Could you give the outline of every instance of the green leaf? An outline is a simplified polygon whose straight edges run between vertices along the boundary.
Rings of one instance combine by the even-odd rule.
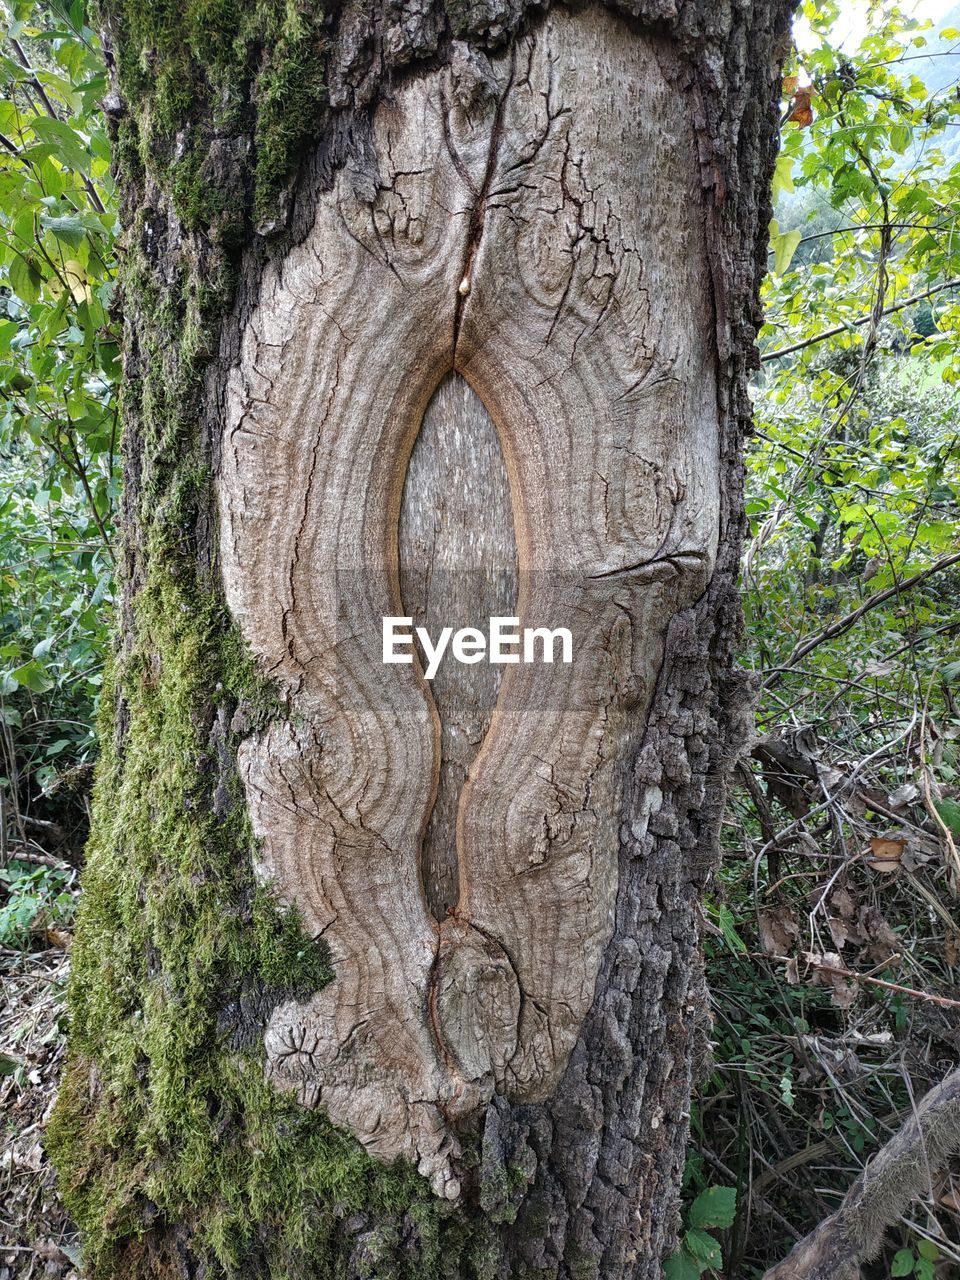
[[[15,669],[12,673],[12,678],[21,686],[35,693],[45,693],[54,687],[55,682],[37,662],[33,660]]]
[[[691,1205],[688,1215],[688,1222],[693,1228],[713,1227],[726,1228],[732,1225],[736,1216],[737,1194],[735,1187],[709,1187],[698,1196]]]
[[[891,1261],[891,1277],[902,1277],[912,1275],[914,1268],[915,1256],[912,1250],[908,1248],[900,1249]]]
[[[59,240],[65,243],[72,248],[77,248],[84,239],[86,232],[83,221],[76,215],[50,216],[43,214],[40,218],[41,225],[48,230]]]
[[[719,1267],[722,1263],[722,1253],[720,1245],[716,1238],[706,1232],[690,1229],[684,1234],[684,1248],[696,1259],[711,1267]]]
[[[793,230],[778,235],[771,241],[774,254],[774,270],[776,274],[781,275],[785,274],[789,267],[798,246],[802,238],[801,230]]]
[[[46,636],[33,647],[32,656],[35,659],[41,659],[47,656],[50,652],[55,640],[55,636]]]
[[[779,1083],[780,1093],[783,1104],[788,1107],[793,1107],[795,1102],[795,1096],[793,1090],[793,1081],[790,1073],[785,1073],[781,1078]]]
[[[950,830],[954,837],[960,838],[960,803],[949,798],[935,802],[935,807],[942,821]]]
[[[663,1272],[664,1280],[699,1280],[700,1268],[692,1257],[686,1251],[682,1250],[668,1257],[664,1265]]]
[[[10,283],[14,291],[25,303],[36,303],[39,299],[43,278],[39,271],[33,265],[18,254],[13,259],[10,265],[9,274]]]
[[[48,152],[69,167],[89,177],[92,158],[85,140],[76,131],[63,121],[38,115],[32,122],[35,135],[48,145]]]
[[[794,158],[785,152],[781,152],[777,160],[772,183],[772,191],[774,199],[784,192],[792,194],[795,190],[793,178]]]
[[[897,154],[903,154],[909,146],[912,139],[912,129],[907,124],[895,124],[890,131],[890,145],[893,151]]]

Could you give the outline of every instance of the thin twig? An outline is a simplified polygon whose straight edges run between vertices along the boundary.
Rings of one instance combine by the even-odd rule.
[[[851,328],[868,324],[875,318],[872,312],[787,346],[761,355],[761,362],[767,362],[775,360],[805,349],[835,336],[839,336]],[[960,287],[960,278],[956,278],[941,283],[882,309],[880,315],[892,314],[949,289]]]
[[[860,983],[866,983],[900,994],[906,995],[936,1004],[941,1007],[960,1009],[960,1001],[937,995],[914,988],[894,983],[836,965],[827,964],[808,956],[804,960],[805,964],[818,971]],[[790,957],[776,956],[773,959],[781,963],[790,963]]]
[[[867,613],[892,597],[925,581],[938,572],[960,562],[960,551],[942,557],[923,570],[872,594],[855,610],[845,615],[820,632],[796,646],[783,665],[771,672],[764,682],[764,689],[770,689],[780,682],[784,673],[789,670],[820,645],[847,632]]]

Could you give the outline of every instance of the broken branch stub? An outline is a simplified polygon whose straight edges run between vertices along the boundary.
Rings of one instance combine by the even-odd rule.
[[[860,1280],[862,1264],[879,1256],[887,1230],[896,1224],[914,1199],[929,1193],[934,1178],[960,1150],[960,1069],[955,1069],[921,1099],[896,1133],[872,1156],[845,1196],[839,1208],[794,1246],[787,1258],[766,1272],[762,1280]]]
[[[552,13],[508,54],[488,61],[476,52],[404,84],[372,119],[377,184],[345,168],[318,201],[313,231],[266,275],[229,380],[218,480],[223,572],[229,605],[258,661],[284,694],[287,714],[242,743],[238,761],[259,846],[260,872],[329,946],[336,977],[312,998],[278,1006],[265,1032],[269,1076],[352,1131],[375,1156],[412,1158],[441,1195],[458,1196],[456,1126],[498,1092],[515,1101],[543,1100],[556,1089],[593,996],[601,955],[612,930],[624,777],[642,732],[670,618],[701,594],[712,570],[718,529],[718,432],[709,273],[702,225],[676,213],[704,202],[686,77],[669,45],[633,33],[608,12]],[[516,612],[524,626],[570,629],[574,661],[507,665],[456,802],[455,848],[423,858],[427,873],[459,884],[455,910],[441,921],[427,905],[420,862],[446,750],[431,689],[417,665],[383,665],[382,618],[404,614],[398,530],[411,451],[429,400],[450,369],[464,377],[495,423],[509,483],[519,585]],[[434,910],[446,900],[439,883],[427,885]]]

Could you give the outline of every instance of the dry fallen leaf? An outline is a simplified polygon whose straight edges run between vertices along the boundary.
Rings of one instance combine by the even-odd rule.
[[[859,958],[860,962],[875,965],[887,962],[901,953],[902,945],[897,935],[876,906],[868,905],[861,908],[858,919],[860,939],[864,946]]]
[[[761,947],[765,954],[781,956],[787,954],[793,947],[799,936],[799,929],[792,910],[789,906],[782,904],[775,907],[763,910],[759,914],[760,939]]]
[[[908,782],[903,784],[888,795],[887,802],[891,808],[898,809],[914,802],[920,795],[920,788],[914,783]]]
[[[852,896],[846,887],[841,886],[835,890],[831,897],[831,906],[843,916],[848,919],[852,919],[856,913],[856,905]]]
[[[818,776],[823,785],[831,790],[846,779],[846,775],[843,770],[839,769],[828,763],[818,762],[817,767]]]
[[[906,846],[906,840],[886,837],[873,837],[868,840],[872,856],[867,865],[873,870],[881,872],[890,872],[898,870],[903,852]]]
[[[826,913],[826,922],[835,946],[840,950],[848,943],[859,944],[862,940],[859,928],[856,922],[857,904],[846,886],[839,886],[832,892],[829,903],[829,909]]]
[[[832,916],[828,914],[825,919],[834,945],[841,949],[849,942],[855,943],[859,941],[856,929],[851,930],[848,922],[841,917]]]
[[[830,989],[831,1001],[835,1007],[846,1010],[855,1002],[858,992],[857,984],[847,979],[844,974],[827,971],[817,966],[825,965],[832,969],[840,969],[844,967],[840,956],[835,953],[825,953],[821,955],[814,953],[806,953],[805,958],[813,967],[812,981],[813,985],[819,985]]]

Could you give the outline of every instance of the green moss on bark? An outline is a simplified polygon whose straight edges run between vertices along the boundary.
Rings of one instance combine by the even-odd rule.
[[[103,0],[100,13],[117,52],[117,78],[128,109],[135,115],[139,160],[145,170],[169,181],[177,214],[186,228],[214,227],[226,238],[241,240],[247,215],[260,222],[273,221],[278,194],[294,173],[298,161],[322,125],[326,104],[324,56],[327,44],[322,6],[279,0],[189,0],[185,5],[164,0],[147,6],[127,0]],[[224,141],[238,143],[232,156],[224,157]]]
[[[421,1275],[435,1274],[444,1212],[412,1170],[379,1166],[349,1137],[265,1083],[260,1039],[263,1013],[278,999],[315,990],[331,977],[324,951],[255,883],[251,868],[252,839],[231,761],[234,744],[227,716],[252,724],[270,713],[270,695],[254,675],[212,589],[173,570],[178,558],[155,550],[155,573],[135,599],[137,646],[117,661],[104,705],[117,705],[124,725],[104,723],[94,826],[73,960],[71,1060],[48,1138],[69,1204],[83,1232],[92,1276],[144,1275],[176,1273],[153,1243],[172,1223],[183,1223],[191,1254],[204,1259],[212,1274],[241,1275],[254,1254],[262,1259],[264,1276],[335,1275],[338,1223],[350,1212],[365,1210],[398,1222],[417,1205],[422,1215]]]

